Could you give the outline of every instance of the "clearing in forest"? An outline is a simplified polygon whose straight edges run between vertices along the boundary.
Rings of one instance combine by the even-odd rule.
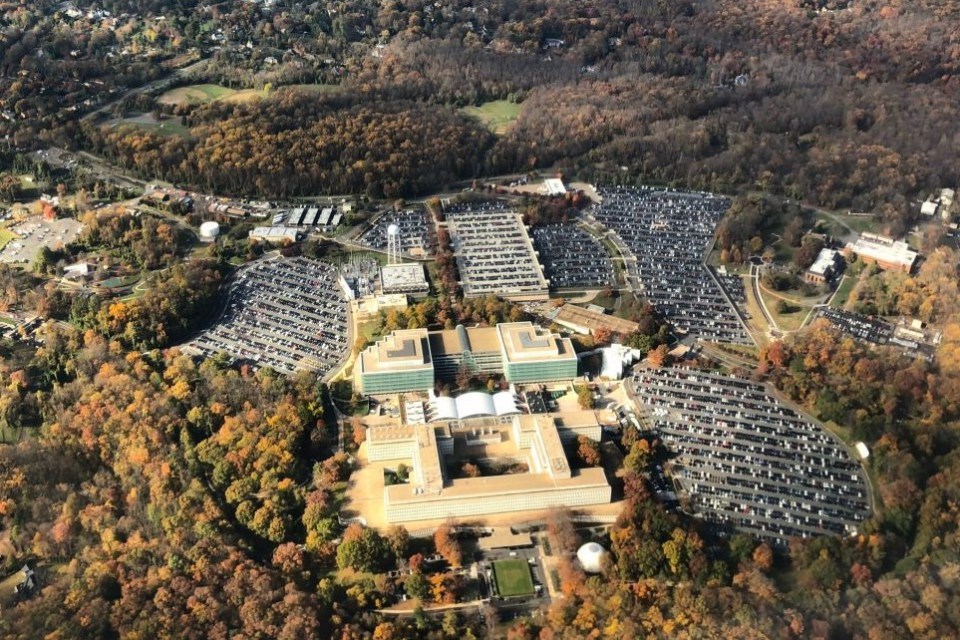
[[[465,107],[461,111],[467,115],[476,118],[497,135],[503,135],[518,117],[523,105],[505,100],[498,100],[484,103],[478,106]]]
[[[157,100],[162,104],[180,105],[185,104],[192,105],[205,104],[230,97],[239,92],[229,88],[213,84],[199,84],[179,87],[166,92]]]

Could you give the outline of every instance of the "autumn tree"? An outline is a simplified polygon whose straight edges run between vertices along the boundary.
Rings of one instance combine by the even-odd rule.
[[[337,548],[336,558],[337,564],[341,569],[348,568],[363,572],[380,572],[389,566],[392,555],[389,543],[375,529],[363,527],[357,529],[360,525],[350,525],[344,535],[343,540]]]
[[[445,523],[436,529],[434,536],[434,543],[437,551],[452,567],[460,567],[462,560],[462,550],[460,542],[451,524]]]
[[[585,467],[595,467],[600,465],[601,461],[600,448],[597,442],[585,436],[581,435],[577,437],[577,458]]]

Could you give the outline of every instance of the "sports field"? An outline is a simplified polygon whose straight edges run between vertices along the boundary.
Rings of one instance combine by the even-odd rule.
[[[509,597],[533,595],[535,591],[529,566],[524,560],[516,559],[493,561],[493,571],[499,595],[504,598]]]
[[[471,106],[461,109],[465,114],[477,118],[494,133],[498,135],[504,134],[512,123],[516,120],[520,113],[522,105],[504,100],[499,100],[484,103],[478,106]]]

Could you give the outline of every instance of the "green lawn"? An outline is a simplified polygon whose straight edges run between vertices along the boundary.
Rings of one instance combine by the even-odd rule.
[[[504,134],[512,123],[516,120],[520,113],[522,105],[504,100],[499,100],[484,103],[478,106],[465,107],[460,111],[479,120],[493,132],[498,135]]]
[[[852,216],[845,213],[838,212],[834,212],[832,218],[819,211],[815,211],[816,218],[825,224],[828,232],[832,235],[839,237],[843,237],[848,231],[835,221],[840,221],[855,232],[860,233],[874,231],[878,231],[880,226],[879,221],[873,216]]]
[[[524,560],[515,559],[497,561],[493,563],[493,571],[500,597],[510,597],[532,595],[535,591],[529,566]]]
[[[761,288],[761,295],[764,299],[765,304],[767,309],[781,330],[792,331],[799,329],[802,325],[808,314],[812,305],[797,304],[790,302],[787,303],[787,311],[782,313],[777,310],[777,304],[780,299]]]
[[[266,90],[247,89],[237,91],[220,99],[225,102],[234,103],[244,103],[259,99],[266,98],[269,94]]]
[[[118,121],[113,125],[118,128],[125,127],[133,127],[157,135],[166,137],[170,136],[189,137],[189,128],[181,124],[178,119],[170,119],[159,122],[153,121],[144,116],[139,116]]]
[[[158,98],[158,102],[165,104],[206,104],[211,102],[229,97],[237,93],[235,90],[215,84],[200,84],[181,87],[176,88],[166,92]]]
[[[18,237],[15,233],[6,228],[0,228],[0,250],[10,242]]]
[[[830,307],[843,308],[849,298],[851,293],[856,285],[858,278],[854,276],[845,275],[834,297],[832,298]]]

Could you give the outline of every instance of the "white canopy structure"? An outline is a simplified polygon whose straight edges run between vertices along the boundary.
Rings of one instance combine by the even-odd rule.
[[[477,417],[514,415],[520,413],[515,393],[512,389],[508,391],[502,391],[492,395],[481,392],[471,392],[463,394],[455,399],[450,397],[436,397],[431,393],[428,414],[430,421],[447,420],[460,420]]]

